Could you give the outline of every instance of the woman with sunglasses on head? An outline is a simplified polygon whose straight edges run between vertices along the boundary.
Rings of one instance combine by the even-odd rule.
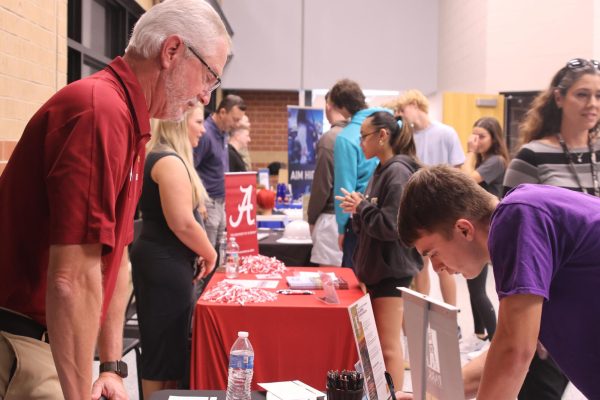
[[[600,65],[596,60],[573,59],[557,72],[548,88],[535,99],[520,128],[520,134],[524,144],[509,166],[504,180],[505,192],[522,183],[537,183],[562,187],[595,195],[600,197],[599,182],[600,140],[597,139],[600,122]]]
[[[404,373],[403,351],[400,338],[403,315],[403,304],[401,293],[396,287],[408,287],[414,276],[422,267],[422,258],[415,250],[404,247],[399,241],[397,231],[397,215],[403,188],[411,175],[419,168],[411,129],[408,125],[394,119],[392,115],[384,110],[370,114],[363,122],[360,131],[360,145],[367,159],[378,158],[380,162],[376,168],[364,194],[344,191],[345,196],[337,196],[343,210],[352,214],[352,227],[359,238],[357,247],[353,257],[354,269],[360,281],[365,285],[370,296],[386,368],[391,375],[397,388],[402,388]]]
[[[217,255],[208,238],[198,209],[204,205],[206,193],[193,166],[192,150],[205,132],[203,106],[199,104],[187,112],[181,122],[158,121],[153,132],[144,169],[143,188],[140,203],[143,221],[141,234],[133,244],[131,253],[132,273],[139,324],[142,350],[141,375],[144,398],[149,398],[153,391],[176,388],[177,382],[183,380],[189,360],[187,346],[191,314],[193,309],[194,283],[211,272],[214,267]]]
[[[600,162],[600,142],[597,138],[600,126],[600,64],[596,60],[572,59],[556,73],[547,89],[537,96],[520,127],[520,134],[524,144],[509,165],[504,180],[504,193],[522,183],[536,183],[562,187],[600,197],[599,182]],[[532,361],[529,371],[519,395],[519,400],[536,398],[553,399],[560,399],[569,381],[541,347]]]
[[[502,196],[503,181],[509,158],[502,129],[498,121],[491,117],[484,117],[477,120],[474,124],[472,133],[467,142],[467,153],[465,162],[460,168],[476,182],[490,193],[499,198]],[[471,279],[467,279],[467,283],[473,315],[475,336],[479,339],[471,351],[478,350],[485,340],[492,340],[496,327],[496,313],[486,292],[487,267],[483,269],[478,277]]]

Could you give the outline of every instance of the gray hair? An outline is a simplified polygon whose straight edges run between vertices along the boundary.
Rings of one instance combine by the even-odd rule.
[[[151,8],[141,16],[134,28],[125,53],[132,52],[145,58],[152,58],[158,54],[162,44],[167,37],[175,34],[181,36],[186,42],[203,51],[207,55],[212,55],[215,51],[218,39],[225,38],[230,45],[231,40],[220,17],[210,4],[203,0],[165,0]]]

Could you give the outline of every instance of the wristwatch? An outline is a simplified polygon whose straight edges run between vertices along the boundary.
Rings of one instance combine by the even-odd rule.
[[[122,378],[126,378],[128,375],[128,367],[126,363],[121,360],[117,360],[119,361],[103,362],[101,363],[99,369],[100,373],[107,372],[112,372],[116,374]]]

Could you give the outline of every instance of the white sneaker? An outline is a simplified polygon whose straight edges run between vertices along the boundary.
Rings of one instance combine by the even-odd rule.
[[[460,343],[460,354],[469,354],[475,352],[481,351],[485,347],[489,345],[489,340],[482,340],[474,335],[473,336],[463,340]]]
[[[490,343],[491,342],[487,341],[485,343],[484,341],[484,346],[480,349],[476,351],[470,352],[466,354],[466,358],[468,361],[472,360],[480,355],[484,352],[489,348]]]

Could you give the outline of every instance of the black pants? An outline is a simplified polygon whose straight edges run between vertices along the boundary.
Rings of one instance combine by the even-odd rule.
[[[353,255],[358,243],[358,236],[354,232],[352,228],[352,221],[348,220],[345,228],[343,244],[343,250],[342,267],[353,268]]]
[[[476,334],[485,334],[486,332],[491,341],[496,329],[496,314],[493,306],[486,292],[486,283],[488,268],[487,264],[478,276],[472,279],[468,279],[467,281],[474,323],[474,330]]]
[[[569,381],[556,364],[550,357],[544,360],[538,357],[537,352],[533,358],[524,382],[518,396],[518,400],[537,400],[541,399],[548,400],[560,400]]]

